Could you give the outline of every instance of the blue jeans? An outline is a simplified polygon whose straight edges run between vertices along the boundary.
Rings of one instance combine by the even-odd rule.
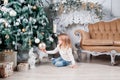
[[[61,67],[68,66],[70,63],[70,61],[67,61],[63,59],[60,57],[52,59],[52,63],[57,67]]]

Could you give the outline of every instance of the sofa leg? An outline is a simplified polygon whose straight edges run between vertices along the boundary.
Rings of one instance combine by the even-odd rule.
[[[114,66],[115,64],[115,59],[116,55],[114,54],[109,55],[111,56],[111,65]]]
[[[88,52],[87,54],[87,62],[90,62],[90,56],[91,56]]]
[[[81,60],[81,50],[79,49],[77,51],[78,59],[77,59],[79,63]]]

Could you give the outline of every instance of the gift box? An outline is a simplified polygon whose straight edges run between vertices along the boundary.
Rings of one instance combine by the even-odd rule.
[[[13,62],[4,62],[0,63],[0,77],[5,78],[13,74]]]
[[[13,62],[13,67],[16,68],[17,64],[17,52],[11,51],[5,52],[7,51],[3,51],[1,52],[0,53],[0,62]]]
[[[29,68],[29,64],[27,63],[20,63],[17,67],[18,71],[27,71]]]

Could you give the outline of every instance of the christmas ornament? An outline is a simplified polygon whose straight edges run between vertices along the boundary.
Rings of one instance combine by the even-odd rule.
[[[2,6],[0,10],[4,12],[9,12],[10,10],[10,9],[5,7],[4,5],[3,8]]]
[[[38,44],[40,41],[39,37],[38,39],[37,37],[35,40],[35,44],[36,42]]]
[[[31,17],[29,17],[29,22],[32,22],[33,18]]]
[[[85,10],[87,6],[86,3],[83,3],[82,5],[82,9]]]
[[[45,50],[46,48],[46,44],[43,42],[41,42],[38,46],[39,49],[41,50]]]
[[[93,4],[95,3],[91,3],[90,5],[91,9],[93,9],[95,5]]]
[[[33,6],[32,9],[35,10],[37,9],[37,6]]]
[[[16,21],[15,26],[17,26],[21,23],[17,22]]]
[[[4,23],[5,27],[8,27],[8,23],[5,21]]]
[[[23,27],[22,32],[25,32],[27,30],[24,28]]]
[[[19,17],[17,20],[17,22],[19,22],[20,24],[21,21]]]
[[[9,35],[8,34],[4,37],[7,39],[9,39]]]
[[[0,19],[0,23],[4,23],[5,21],[5,19]]]
[[[15,41],[13,41],[12,44],[15,45]]]
[[[4,5],[8,4],[8,0],[4,0]]]
[[[13,17],[17,15],[16,11],[12,10],[9,12],[9,13],[11,17]]]
[[[8,25],[9,29],[11,26],[12,25]]]

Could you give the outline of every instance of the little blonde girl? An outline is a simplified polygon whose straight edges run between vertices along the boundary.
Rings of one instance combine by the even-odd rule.
[[[52,62],[55,66],[60,67],[66,66],[70,65],[73,69],[76,65],[75,66],[75,61],[72,53],[71,42],[69,36],[66,34],[60,34],[58,37],[58,44],[56,48],[54,50],[50,51],[46,51],[46,53],[50,54],[54,54],[58,52],[59,52],[60,56],[60,57],[52,59]]]

